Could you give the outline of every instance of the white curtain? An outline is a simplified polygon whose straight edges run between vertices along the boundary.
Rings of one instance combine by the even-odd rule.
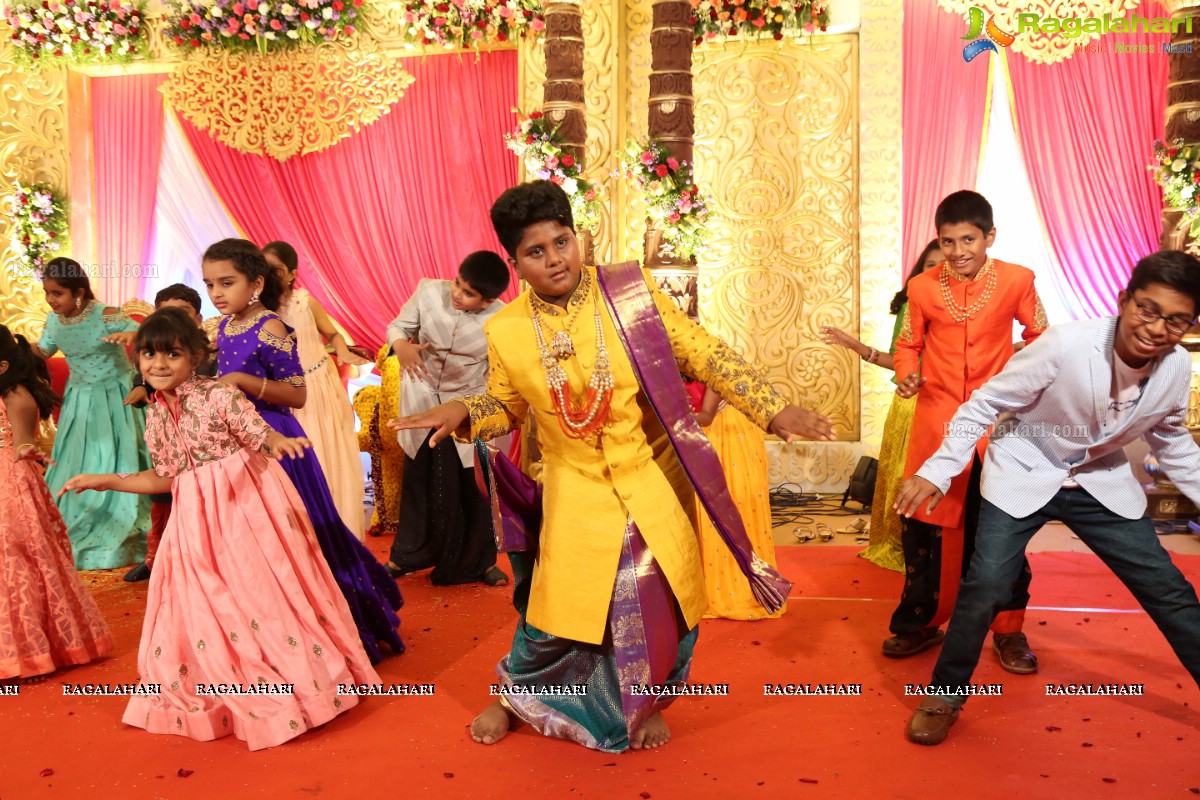
[[[165,118],[158,190],[150,243],[150,262],[157,267],[157,275],[144,282],[145,299],[152,303],[158,290],[175,283],[184,283],[196,289],[201,297],[203,306],[202,315],[207,318],[218,314],[210,303],[202,282],[201,257],[209,245],[224,238],[239,237],[239,233],[205,177],[173,112],[164,108]]]
[[[1061,267],[1049,248],[1028,177],[1027,167],[1019,148],[1012,116],[1007,69],[996,68],[992,71],[991,108],[977,189],[993,206],[997,237],[989,253],[998,259],[1033,269],[1036,276],[1035,285],[1051,324],[1064,322],[1089,316],[1079,303],[1063,276]]]

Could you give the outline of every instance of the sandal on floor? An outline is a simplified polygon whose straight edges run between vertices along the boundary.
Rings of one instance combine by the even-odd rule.
[[[852,523],[845,527],[838,529],[836,533],[850,535],[863,533],[867,526],[863,519],[859,518]]]
[[[400,567],[389,561],[383,566],[393,579],[395,579],[418,571],[416,568]]]
[[[507,586],[509,582],[509,576],[496,566],[492,566],[484,573],[481,579],[487,586]]]
[[[829,542],[833,540],[834,536],[833,528],[826,524],[818,524],[816,527],[818,536],[822,542]]]
[[[800,529],[793,530],[793,536],[799,543],[803,544],[816,539],[816,534],[809,529],[805,528]]]

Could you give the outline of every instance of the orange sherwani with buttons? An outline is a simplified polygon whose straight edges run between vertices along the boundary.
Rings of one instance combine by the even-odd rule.
[[[1012,331],[1014,319],[1023,326],[1022,338],[1027,345],[1047,329],[1046,315],[1034,288],[1034,273],[1027,268],[991,259],[970,281],[956,274],[946,262],[913,278],[908,285],[908,304],[902,320],[894,356],[895,370],[898,381],[917,370],[927,381],[920,389],[909,441],[905,479],[910,478],[941,445],[951,418],[972,393],[1000,371],[1014,352]],[[923,507],[912,514],[915,519],[946,528],[961,528],[970,467],[952,481],[950,489],[931,515]],[[989,271],[995,271],[995,287],[985,305],[966,321],[956,321],[947,307],[946,293],[959,309],[968,309],[978,303],[989,285]],[[989,441],[986,436],[979,440],[978,451],[981,459]]]

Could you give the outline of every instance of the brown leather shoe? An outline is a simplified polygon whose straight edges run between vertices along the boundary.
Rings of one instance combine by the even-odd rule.
[[[993,633],[993,649],[998,655],[1002,668],[1012,673],[1019,674],[1032,674],[1038,672],[1038,664],[1037,657],[1030,648],[1025,635],[1020,632],[1007,634]]]
[[[912,742],[925,745],[938,745],[946,739],[950,728],[956,721],[960,711],[937,697],[925,697],[917,708],[906,729],[907,738]]]
[[[940,644],[944,637],[944,632],[937,628],[926,628],[914,632],[898,634],[884,641],[882,647],[882,652],[884,656],[892,658],[906,658]]]

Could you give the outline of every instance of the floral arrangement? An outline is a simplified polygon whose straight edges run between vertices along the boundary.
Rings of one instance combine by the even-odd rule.
[[[690,0],[693,11],[692,21],[696,44],[719,37],[753,38],[770,35],[774,40],[782,40],[785,31],[802,31],[807,34],[826,30],[830,18],[825,4],[813,0]]]
[[[708,240],[709,232],[706,223],[709,214],[708,201],[695,185],[692,165],[685,161],[678,161],[656,140],[650,139],[642,142],[632,141],[627,144],[622,156],[625,177],[634,181],[643,194],[648,216],[655,221],[662,232],[661,255],[685,261],[694,257]]]
[[[30,275],[41,270],[51,257],[63,246],[68,225],[68,217],[64,202],[50,186],[44,184],[24,185],[17,181],[12,194],[8,198],[10,207],[9,217],[13,227],[11,245],[18,256],[19,262]]]
[[[32,64],[126,62],[145,50],[147,38],[144,29],[144,13],[142,7],[131,0],[41,0],[20,0],[9,8],[7,20],[12,31],[11,38],[15,51]]]
[[[1169,146],[1160,140],[1154,143],[1155,158],[1150,167],[1163,191],[1164,201],[1168,207],[1183,209],[1184,219],[1191,222],[1193,236],[1200,235],[1200,172],[1198,165],[1200,158],[1200,145],[1185,145],[1182,139],[1175,139]]]
[[[435,45],[447,48],[477,48],[482,44],[514,40],[528,32],[539,32],[544,29],[544,11],[540,0],[411,0],[405,4],[406,37],[410,47]]]
[[[519,116],[520,122],[517,131],[505,135],[506,146],[520,158],[528,175],[539,180],[548,180],[561,186],[569,197],[576,227],[595,232],[599,223],[600,204],[596,187],[582,175],[578,162],[572,155],[563,151],[562,140],[557,127],[550,129],[542,112],[533,112],[525,116],[518,110],[514,109]]]
[[[269,48],[302,43],[318,43],[356,32],[354,24],[364,0],[204,0],[203,0],[169,0],[166,4],[166,36],[178,46],[197,48],[203,47],[256,48],[264,54]]]

